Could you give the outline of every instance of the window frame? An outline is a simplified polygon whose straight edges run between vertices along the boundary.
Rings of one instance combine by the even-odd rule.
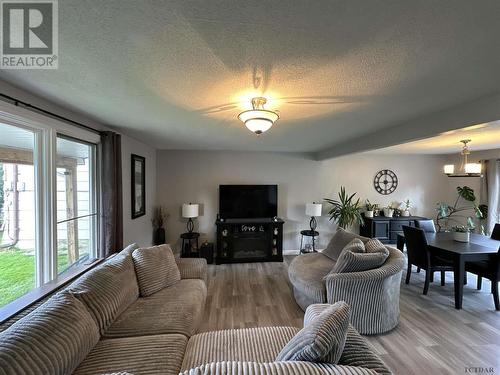
[[[56,205],[55,218],[55,251],[54,255],[56,258],[55,262],[56,272],[60,276],[67,272],[73,268],[77,267],[78,263],[71,265],[60,273],[58,273],[57,254],[57,225],[66,222],[81,219],[79,218],[89,217],[89,228],[92,235],[89,240],[92,252],[89,256],[89,260],[96,259],[98,258],[99,251],[98,247],[100,242],[99,238],[100,234],[99,227],[99,201],[100,191],[97,177],[99,169],[99,160],[97,157],[97,149],[99,148],[99,144],[94,143],[72,137],[58,132],[56,135],[56,158],[57,156],[57,138],[64,139],[70,141],[87,145],[90,147],[89,158],[89,183],[92,187],[92,194],[89,193],[90,206],[88,215],[78,216],[60,221],[57,220],[57,181],[55,188],[55,201]],[[55,165],[55,177],[57,173],[57,165]]]
[[[0,122],[33,132],[34,136],[33,148],[35,221],[35,288],[28,293],[0,308],[0,322],[5,321],[11,316],[24,309],[39,299],[42,291],[46,294],[48,286],[55,289],[71,275],[80,274],[100,260],[99,256],[100,236],[100,199],[101,195],[99,174],[100,170],[100,135],[63,122],[5,102],[0,102]],[[95,243],[92,247],[94,254],[89,255],[89,260],[81,264],[74,264],[59,275],[57,271],[57,191],[56,175],[57,136],[92,145],[92,162],[89,161],[90,177],[93,181],[94,191],[92,195],[92,205],[96,214],[92,223]]]

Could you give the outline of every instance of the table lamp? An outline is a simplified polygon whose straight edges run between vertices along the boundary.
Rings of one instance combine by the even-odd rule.
[[[194,227],[193,217],[194,218],[195,218],[199,216],[199,205],[190,203],[188,204],[183,204],[182,207],[182,217],[184,218],[188,218],[187,227],[187,231],[192,234]]]
[[[316,218],[314,217],[317,217],[321,216],[322,212],[322,204],[319,204],[314,202],[312,203],[308,203],[307,202],[305,211],[306,215],[311,216],[310,223],[310,227],[311,231],[315,231],[315,230],[317,226]]]

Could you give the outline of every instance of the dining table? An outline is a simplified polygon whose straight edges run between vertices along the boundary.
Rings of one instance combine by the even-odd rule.
[[[430,252],[434,255],[453,262],[454,276],[454,286],[455,308],[462,309],[463,292],[466,262],[489,261],[493,261],[500,248],[500,241],[494,240],[487,236],[471,232],[469,242],[461,242],[454,240],[452,232],[446,232],[430,233],[426,232],[425,235]],[[403,252],[405,243],[404,234],[398,234],[397,241],[397,248]]]

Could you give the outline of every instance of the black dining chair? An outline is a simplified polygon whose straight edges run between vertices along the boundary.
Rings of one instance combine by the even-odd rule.
[[[495,225],[491,235],[491,239],[500,241],[500,223],[495,224]],[[481,290],[482,284],[482,277],[478,275],[477,278],[477,290]]]
[[[436,233],[436,228],[433,220],[429,219],[422,219],[418,220],[414,220],[414,224],[416,228],[419,228],[424,230],[424,232],[429,233]],[[417,268],[417,273],[421,272],[419,267],[417,267]],[[432,282],[432,278],[431,276],[431,280]]]
[[[493,295],[495,308],[497,311],[500,310],[500,304],[498,290],[498,284],[500,281],[500,247],[499,251],[491,257],[489,261],[473,262],[466,262],[465,267],[466,271],[476,274],[478,277],[478,289],[481,289],[481,281],[482,277],[489,279],[491,282],[491,292]]]
[[[426,271],[423,294],[426,295],[428,291],[430,282],[432,281],[434,272],[439,271],[441,274],[441,285],[444,285],[445,275],[445,271],[453,271],[453,265],[432,255],[429,250],[425,233],[423,229],[406,226],[403,226],[403,230],[406,242],[408,261],[408,266],[405,283],[408,284],[411,276],[412,264]]]
[[[491,235],[491,239],[498,240],[500,240],[500,223],[499,223],[495,224],[495,225]]]
[[[433,220],[428,219],[422,220],[424,219],[420,220],[414,220],[415,227],[418,228],[422,229],[427,233],[436,233],[436,228]]]

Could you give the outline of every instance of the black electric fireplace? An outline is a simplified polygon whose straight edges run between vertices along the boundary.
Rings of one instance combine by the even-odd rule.
[[[216,222],[217,230],[217,254],[216,263],[256,262],[265,261],[282,261],[283,221],[277,218],[277,199],[278,189],[277,185],[220,185],[219,190],[219,217]]]
[[[234,226],[232,235],[233,259],[239,259],[266,258],[268,254],[269,240],[269,224],[265,223],[266,224],[257,224],[249,225],[243,224]]]

